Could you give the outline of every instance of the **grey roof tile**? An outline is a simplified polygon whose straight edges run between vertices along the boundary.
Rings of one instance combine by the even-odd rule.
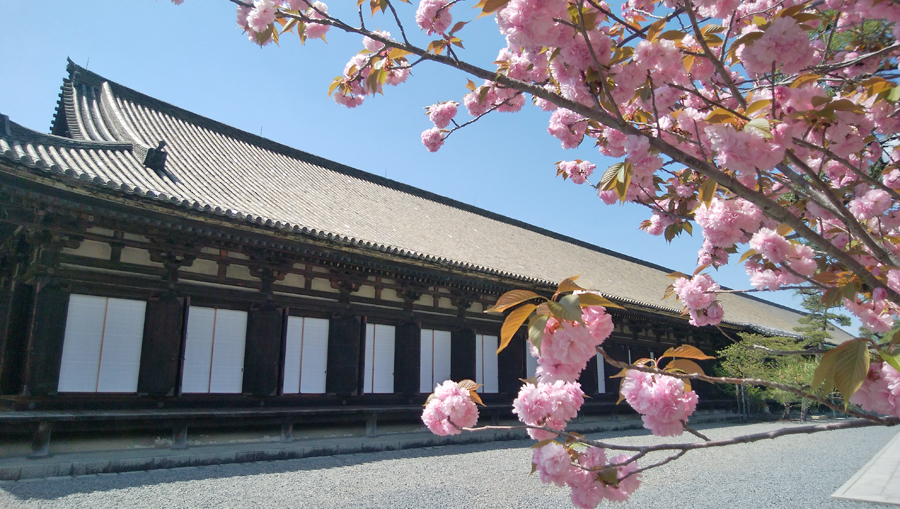
[[[233,128],[167,104],[70,65],[70,79],[65,80],[52,130],[59,133],[67,129],[74,139],[36,133],[11,123],[13,136],[0,136],[0,151],[3,157],[38,169],[56,168],[71,177],[91,181],[96,177],[106,187],[211,214],[226,216],[265,228],[288,230],[458,268],[548,285],[578,273],[605,295],[628,302],[676,313],[681,309],[674,300],[660,301],[669,280],[666,269],[377,176],[365,173]],[[802,314],[748,296],[728,294],[721,296],[729,323],[753,324],[766,331],[791,331]],[[166,143],[166,168],[178,179],[178,183],[142,166],[142,154],[163,139]]]

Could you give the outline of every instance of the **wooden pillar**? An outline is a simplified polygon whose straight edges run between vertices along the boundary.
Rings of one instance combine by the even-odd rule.
[[[247,395],[260,396],[274,396],[278,394],[280,376],[282,344],[284,340],[283,328],[284,322],[283,310],[268,303],[259,309],[251,309],[248,315],[247,334],[244,362],[243,393]]]
[[[395,340],[394,379],[394,392],[406,395],[414,395],[419,393],[420,385],[421,341],[421,328],[416,322],[406,322],[398,325],[396,329]]]
[[[452,380],[458,382],[465,379],[475,380],[476,376],[476,335],[474,330],[468,328],[464,328],[452,332],[451,337],[451,361],[450,374]]]
[[[4,326],[0,338],[0,394],[12,395],[21,393],[24,373],[24,368],[26,364],[28,340],[28,328],[33,310],[34,286],[11,280],[7,293],[3,295],[0,311],[3,315]]]
[[[35,295],[29,336],[23,395],[49,395],[57,393],[68,308],[69,292],[63,288],[54,279],[49,279],[43,285],[39,285]]]
[[[526,351],[527,335],[524,329],[520,329],[514,336],[507,346],[498,356],[498,389],[501,394],[508,394],[513,395],[517,394],[522,384],[521,379],[527,378],[525,360]]]
[[[156,396],[173,396],[177,394],[177,388],[182,344],[184,333],[185,299],[178,297],[174,294],[168,294],[158,299],[147,301],[146,308],[138,384],[138,393]]]
[[[349,314],[332,316],[329,329],[326,383],[326,392],[346,396],[359,394],[360,372],[361,329],[359,317]]]

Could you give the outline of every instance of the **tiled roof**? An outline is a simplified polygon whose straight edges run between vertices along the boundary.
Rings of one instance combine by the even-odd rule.
[[[381,177],[356,170],[196,115],[109,81],[70,63],[52,130],[58,136],[40,134],[6,121],[6,132],[0,132],[0,157],[131,195],[167,202],[203,213],[225,216],[255,225],[328,238],[366,248],[548,286],[577,273],[594,288],[619,301],[677,313],[681,308],[672,300],[659,300],[670,281],[664,268],[538,228]],[[721,296],[729,323],[751,325],[762,331],[792,331],[801,313],[753,298],[730,294]],[[143,166],[144,155],[161,140],[166,142],[166,174]]]

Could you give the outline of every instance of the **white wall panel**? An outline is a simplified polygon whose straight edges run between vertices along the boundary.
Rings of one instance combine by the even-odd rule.
[[[242,387],[245,345],[246,341],[247,312],[222,309],[217,309],[215,331],[212,353],[212,367],[210,375],[209,393],[242,393]]]
[[[146,305],[144,301],[109,298],[107,311],[105,331],[101,353],[99,374],[97,384],[97,392],[137,392],[137,388]]]
[[[498,347],[498,340],[497,336],[477,334],[476,339],[476,383],[483,384],[478,390],[478,392],[485,393],[498,393],[498,361],[496,351]]]
[[[213,338],[216,322],[215,318],[216,308],[210,308],[191,306],[188,311],[188,322],[187,326],[185,354],[181,389],[183,393],[209,393],[210,372],[212,355]]]
[[[434,337],[434,330],[426,329],[421,329],[421,336],[420,359],[420,392],[424,394],[429,394],[433,392],[435,387],[433,383],[433,369]]]
[[[283,394],[296,394],[300,392],[300,373],[303,337],[303,318],[299,317],[289,316],[286,334],[284,368]]]
[[[447,331],[424,329],[421,332],[420,379],[420,392],[427,394],[434,391],[435,386],[442,383],[450,378],[450,355],[451,333]]]
[[[300,393],[325,393],[326,385],[329,320],[314,318],[304,318],[304,328],[302,350],[302,362],[299,389]]]
[[[364,351],[364,376],[363,393],[373,393],[373,380],[374,348],[375,340],[374,336],[375,326],[374,324],[366,324],[366,329]]]
[[[433,371],[432,392],[435,385],[440,384],[450,379],[451,361],[451,331],[435,331],[434,338],[434,350]]]
[[[393,393],[395,326],[376,324],[367,324],[366,331],[365,365],[364,374],[364,392],[371,393]]]
[[[606,392],[606,387],[605,364],[604,357],[598,353],[597,358],[598,392],[602,394]]]
[[[535,376],[537,367],[537,358],[533,357],[530,353],[530,342],[526,344],[526,349],[525,353],[526,359],[526,378],[529,378]]]
[[[97,388],[97,379],[100,362],[100,353],[106,317],[107,298],[73,294],[69,300],[58,389],[59,392],[94,392]]]

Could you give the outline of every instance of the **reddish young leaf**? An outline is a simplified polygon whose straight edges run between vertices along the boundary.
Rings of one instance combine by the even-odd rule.
[[[705,354],[702,351],[695,347],[690,345],[682,345],[674,348],[670,348],[659,357],[661,359],[667,357],[701,360],[715,359],[716,358]]]
[[[595,293],[586,292],[578,294],[579,304],[582,307],[593,306],[601,306],[608,308],[625,309],[625,308]]]
[[[528,290],[514,290],[504,293],[493,306],[484,312],[501,312],[509,308],[530,300],[538,298],[545,299],[536,293]]]
[[[537,306],[533,304],[526,304],[514,310],[507,316],[502,325],[500,343],[497,351],[498,355],[509,343],[515,334],[536,308]]]
[[[665,371],[674,372],[681,372],[687,374],[696,374],[705,375],[705,374],[701,367],[693,361],[685,359],[674,359],[666,365]]]

